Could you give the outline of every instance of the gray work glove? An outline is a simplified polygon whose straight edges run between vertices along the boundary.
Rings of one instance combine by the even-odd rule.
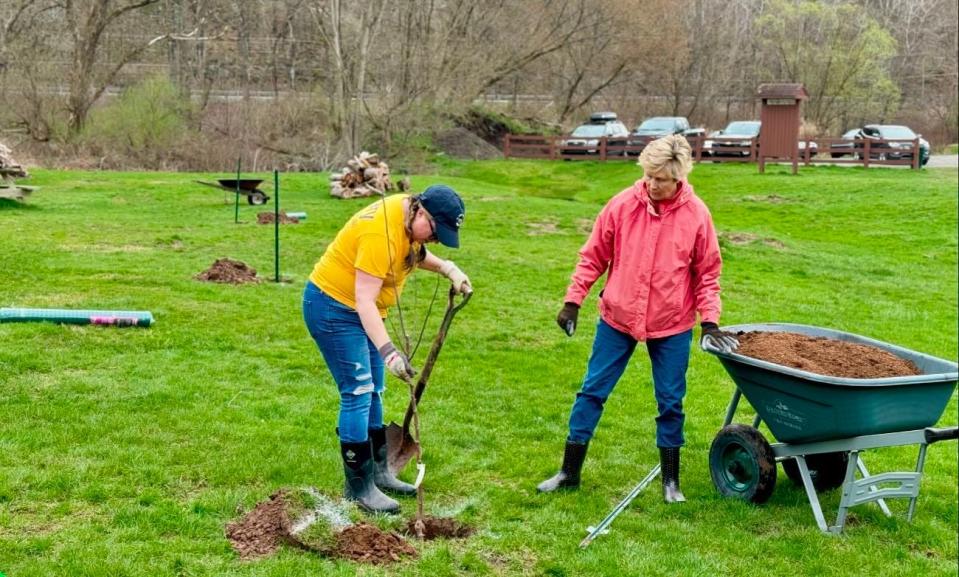
[[[391,374],[405,381],[413,378],[416,373],[405,354],[395,348],[392,342],[389,342],[378,349],[379,353],[383,359],[386,366]]]
[[[578,313],[580,306],[570,302],[566,302],[557,317],[556,322],[570,338],[575,332],[578,319]]]
[[[724,353],[729,353],[738,348],[739,342],[732,333],[722,331],[716,323],[708,322],[703,322],[701,325],[701,334],[700,345],[703,350],[717,350]]]
[[[443,263],[440,267],[439,272],[449,279],[456,293],[463,294],[473,292],[470,281],[466,274],[452,261],[448,260]]]

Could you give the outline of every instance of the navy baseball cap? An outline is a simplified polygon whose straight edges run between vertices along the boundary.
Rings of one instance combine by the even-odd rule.
[[[429,186],[420,196],[421,205],[426,209],[433,218],[436,225],[436,235],[440,243],[451,248],[459,248],[458,232],[463,223],[465,216],[465,207],[463,201],[453,189],[445,185],[440,185]]]

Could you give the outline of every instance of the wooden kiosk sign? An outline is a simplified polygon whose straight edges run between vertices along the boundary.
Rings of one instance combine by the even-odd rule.
[[[802,84],[794,83],[773,83],[759,85],[757,96],[762,101],[761,112],[761,127],[758,150],[758,164],[760,173],[764,172],[765,159],[771,159],[776,161],[791,160],[793,174],[797,173],[800,154],[799,149],[799,131],[801,120],[801,101],[808,99],[808,94]]]

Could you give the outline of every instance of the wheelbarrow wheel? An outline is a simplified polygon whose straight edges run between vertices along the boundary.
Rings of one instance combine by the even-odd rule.
[[[809,470],[813,485],[817,492],[829,491],[842,485],[845,479],[845,474],[848,462],[848,452],[841,451],[837,452],[810,455],[806,457],[806,463]],[[795,460],[791,458],[781,462],[783,469],[789,479],[795,484],[799,486],[803,485],[798,465]]]
[[[775,487],[777,472],[775,456],[770,445],[756,428],[741,424],[731,424],[720,430],[711,445],[709,458],[711,478],[719,493],[725,497],[737,498],[759,504],[763,503],[769,499]]]
[[[257,191],[252,192],[247,196],[248,204],[253,205],[262,205],[267,203],[268,197],[261,192]]]

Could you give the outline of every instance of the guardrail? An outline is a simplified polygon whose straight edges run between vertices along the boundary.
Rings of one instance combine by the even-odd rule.
[[[880,140],[866,139],[853,141],[835,138],[820,138],[799,140],[798,161],[804,165],[821,164],[857,164],[867,167],[877,165],[907,165],[915,169],[920,168],[920,153],[919,140]],[[565,143],[571,137],[562,135],[529,135],[507,134],[504,139],[503,150],[505,158],[516,158],[562,160],[584,159],[589,160],[612,161],[634,160],[642,151],[646,144],[629,144],[621,139],[610,139],[606,137],[591,140],[595,143],[575,145]],[[693,160],[697,162],[754,162],[758,161],[759,145],[758,138],[716,142],[717,138],[697,137],[686,137],[692,149]],[[903,143],[910,143],[910,147],[902,147]]]

